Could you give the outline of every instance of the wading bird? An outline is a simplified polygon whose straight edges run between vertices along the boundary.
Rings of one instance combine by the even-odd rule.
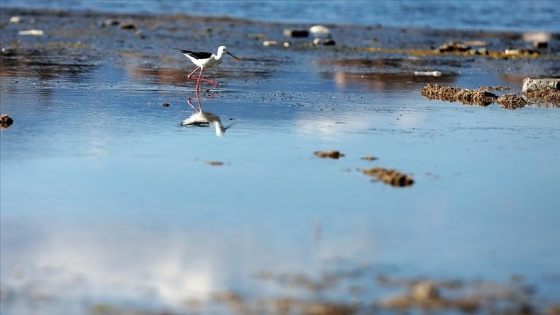
[[[224,54],[228,54],[234,58],[238,60],[239,59],[232,54],[228,52],[226,46],[220,46],[218,49],[217,54],[213,54],[208,52],[196,52],[182,49],[174,48],[182,53],[194,63],[198,67],[188,75],[188,79],[197,81],[196,88],[196,92],[198,92],[200,83],[202,81],[208,82],[217,87],[217,83],[215,81],[202,78],[202,73],[205,68],[210,68],[216,66],[220,64],[224,55]],[[200,72],[198,77],[193,77],[194,73],[199,70],[200,68]]]

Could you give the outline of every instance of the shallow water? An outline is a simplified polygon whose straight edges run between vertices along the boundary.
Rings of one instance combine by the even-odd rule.
[[[91,10],[114,13],[165,14],[188,14],[200,16],[221,17],[223,16],[269,22],[282,22],[312,24],[340,24],[373,26],[380,25],[387,27],[427,27],[435,29],[480,30],[533,32],[538,31],[559,32],[557,18],[560,14],[560,9],[556,0],[541,0],[537,1],[519,0],[514,1],[494,0],[481,1],[455,0],[450,1],[428,0],[416,1],[406,0],[402,1],[382,0],[369,1],[363,0],[344,1],[340,0],[318,1],[266,1],[242,0],[222,1],[218,0],[192,1],[156,0],[151,1],[105,0],[74,0],[70,2],[57,0],[25,0],[26,8],[45,8],[81,11]],[[2,7],[22,7],[20,0],[3,0]]]
[[[472,88],[483,85],[508,86],[518,93],[523,71],[512,76],[468,66],[440,77],[414,77],[409,70],[354,66],[349,61],[272,49],[269,60],[246,67],[227,59],[213,74],[221,87],[200,93],[202,109],[217,115],[228,129],[220,137],[212,127],[184,127],[179,124],[194,113],[187,100],[197,105],[192,82],[184,82],[183,57],[164,61],[131,56],[124,62],[40,62],[13,66],[3,62],[0,102],[16,123],[1,132],[1,262],[2,314],[38,313],[43,314],[101,314],[104,309],[193,313],[217,292],[234,291],[246,299],[289,297],[368,303],[384,298],[390,292],[373,279],[377,276],[507,282],[516,275],[536,290],[536,307],[558,303],[560,223],[558,188],[560,147],[559,109],[527,106],[512,112],[495,104],[483,107],[427,100],[418,93],[426,82]],[[306,275],[319,279],[323,274],[340,270],[360,273],[324,290],[308,290],[301,285],[266,280],[257,275]],[[360,170],[375,166],[396,169],[415,178],[413,187],[397,188],[370,180]],[[315,150],[340,150],[345,156],[337,160],[314,157]],[[439,64],[438,69],[454,68],[453,61]],[[403,62],[394,57],[379,62]],[[375,155],[375,162],[361,159]]]

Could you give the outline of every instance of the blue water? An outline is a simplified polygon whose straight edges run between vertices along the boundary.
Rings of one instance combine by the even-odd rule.
[[[449,1],[432,0],[416,1],[397,1],[387,0],[365,1],[356,0],[346,1],[296,1],[242,1],[238,0],[228,1],[218,1],[212,0],[194,1],[158,0],[151,1],[137,0],[111,0],[75,0],[71,1],[61,0],[2,0],[2,7],[45,8],[79,10],[94,10],[106,12],[160,14],[185,14],[207,16],[223,16],[271,22],[287,22],[311,24],[319,23],[326,24],[354,24],[370,26],[378,25],[396,27],[427,27],[437,29],[480,30],[519,31],[537,31],[560,32],[560,24],[558,20],[560,13],[560,1],[556,0],[517,1],[497,0],[481,1],[475,0],[465,1],[461,0]]]

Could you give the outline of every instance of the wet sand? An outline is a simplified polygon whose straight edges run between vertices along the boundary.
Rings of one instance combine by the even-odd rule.
[[[558,170],[553,162],[558,156],[558,104],[553,100],[519,105],[523,78],[560,76],[559,34],[551,34],[545,48],[534,48],[531,34],[476,31],[445,31],[328,25],[334,42],[314,41],[314,37],[286,37],[285,30],[307,30],[311,25],[294,25],[181,15],[157,16],[56,12],[8,9],[1,12],[1,58],[2,108],[14,121],[2,131],[2,171],[10,173],[3,178],[3,231],[1,307],[9,314],[32,310],[42,314],[61,314],[70,304],[78,314],[399,314],[403,312],[530,314],[559,314],[559,274],[548,266],[558,262],[555,253],[558,237],[548,227],[559,220],[553,210],[560,200],[553,193],[556,186],[540,183],[558,183]],[[363,265],[367,253],[348,254],[342,240],[359,243],[363,252],[372,253],[371,243],[398,243],[416,227],[407,217],[411,216],[422,223],[429,214],[405,212],[393,217],[370,217],[372,203],[380,212],[428,207],[436,220],[466,209],[443,197],[447,188],[458,190],[482,210],[465,231],[476,238],[477,221],[488,213],[497,225],[517,209],[543,216],[543,243],[521,269],[533,274],[500,274],[498,265],[494,274],[478,276],[463,272],[444,271],[427,263],[415,273],[414,260],[402,253]],[[108,159],[117,165],[109,169],[107,182],[119,182],[119,170],[133,168],[123,177],[125,186],[135,181],[160,183],[177,178],[175,172],[187,175],[178,185],[190,185],[186,193],[170,186],[150,186],[149,192],[158,202],[144,214],[149,221],[156,209],[164,219],[162,225],[154,227],[131,209],[144,209],[142,204],[108,193],[103,200],[86,197],[68,203],[68,210],[57,212],[62,221],[36,230],[68,230],[65,219],[79,227],[62,246],[50,244],[53,256],[35,256],[41,246],[34,233],[17,227],[34,226],[34,203],[22,197],[32,183],[5,188],[6,180],[36,176],[33,168],[48,169],[51,158]],[[130,281],[123,280],[134,259],[123,257],[114,249],[101,256],[120,257],[122,263],[109,259],[83,272],[78,258],[66,259],[64,248],[78,248],[98,238],[106,240],[97,251],[112,243],[124,244],[123,249],[137,246],[137,239],[148,240],[138,251],[150,251],[144,258],[166,255],[158,250],[175,241],[174,234],[183,242],[202,234],[205,238],[190,245],[197,251],[227,262],[227,267],[212,269],[227,285],[189,287],[171,286],[180,270],[161,281],[137,280],[150,273],[138,259],[140,277]],[[453,165],[469,162],[461,157],[471,154],[480,161],[494,148],[521,156],[511,158],[516,165],[488,171],[504,183],[513,181],[510,170],[522,167],[523,156],[534,149],[545,153],[534,175],[518,185],[544,198],[531,209],[532,199],[496,196],[467,189],[483,185],[486,179],[462,179],[460,173],[477,170]],[[193,82],[186,79],[194,65],[172,48],[208,50],[225,44],[240,60],[229,59],[206,73],[221,84],[217,90],[206,84],[202,92],[203,107],[223,111],[214,135],[191,126],[176,130],[196,99]],[[162,209],[173,199],[203,209],[191,218],[210,232],[200,231],[197,224],[175,231],[175,221],[184,221],[182,216]],[[70,136],[85,127],[96,130],[94,149],[109,147],[109,153],[74,152],[81,144]],[[46,129],[62,123],[62,139],[70,149],[55,144],[40,151],[26,133],[44,140]],[[275,192],[286,196],[248,197],[246,185],[235,180],[249,177],[260,187],[279,179]],[[134,213],[122,240],[106,209]],[[102,212],[99,226],[73,218],[73,211],[89,206]],[[504,251],[516,257],[507,237],[491,252],[475,250],[467,256],[477,261]],[[251,260],[256,250],[243,247],[261,237],[260,231],[272,239],[256,247],[269,254],[255,257],[257,266],[237,262]],[[328,259],[300,253],[322,242],[334,248]],[[59,209],[67,195],[53,192],[44,196],[45,209]],[[368,220],[381,231],[372,241],[368,236],[362,245],[356,226],[369,230]],[[300,211],[311,222],[312,246],[299,244],[310,226],[300,227]],[[242,149],[228,155],[220,149],[237,129],[240,135],[232,140]],[[159,274],[178,269],[173,258],[156,269]],[[44,130],[36,130],[30,122],[35,115],[44,115]],[[38,177],[39,182],[61,175],[73,162],[52,168],[61,174]],[[169,161],[194,170],[186,173],[165,169]],[[425,100],[421,91],[427,87],[445,88]],[[195,143],[185,152],[169,148],[180,138],[182,147]],[[121,134],[127,140],[108,146],[105,141]],[[80,123],[81,116],[64,118],[67,111],[78,111],[88,119]],[[432,245],[444,242],[448,251],[462,251],[439,237]],[[361,185],[358,193],[345,191],[341,185]],[[85,99],[91,107],[82,112],[75,101]],[[202,199],[178,199],[192,190]],[[243,142],[262,134],[271,135],[258,142]],[[286,243],[289,234],[301,228],[305,231]],[[425,244],[414,243],[403,251],[413,252]],[[412,237],[420,237],[433,226],[428,224]],[[380,227],[393,221],[395,234]],[[148,139],[133,136],[123,131],[130,128]],[[294,130],[302,126],[310,130],[302,136]],[[417,256],[431,262],[429,250]],[[245,226],[241,218],[260,218]],[[129,154],[148,166],[126,160]],[[229,201],[228,213],[216,210]],[[511,232],[515,239],[524,240],[523,233]],[[339,237],[322,235],[340,229]],[[133,145],[146,142],[146,152]],[[466,237],[445,231],[459,241]],[[91,186],[94,191],[105,188],[99,183]],[[378,178],[370,186],[367,174]],[[188,256],[182,260],[195,261],[199,256]],[[477,110],[476,118],[462,119]],[[68,186],[68,195],[80,193]],[[105,135],[104,127],[117,132]],[[361,120],[370,115],[375,123]],[[51,191],[48,184],[37,190]],[[243,232],[230,230],[238,224]],[[496,145],[478,147],[486,141]],[[467,151],[454,151],[463,144]],[[370,199],[371,191],[382,191]],[[441,185],[440,174],[448,177]],[[202,178],[211,177],[211,185]]]

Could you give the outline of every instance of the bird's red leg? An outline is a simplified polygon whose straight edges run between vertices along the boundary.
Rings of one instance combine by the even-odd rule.
[[[198,67],[188,75],[188,79],[191,80],[198,80],[198,78],[194,78],[192,77],[195,72],[202,68],[203,67]]]

